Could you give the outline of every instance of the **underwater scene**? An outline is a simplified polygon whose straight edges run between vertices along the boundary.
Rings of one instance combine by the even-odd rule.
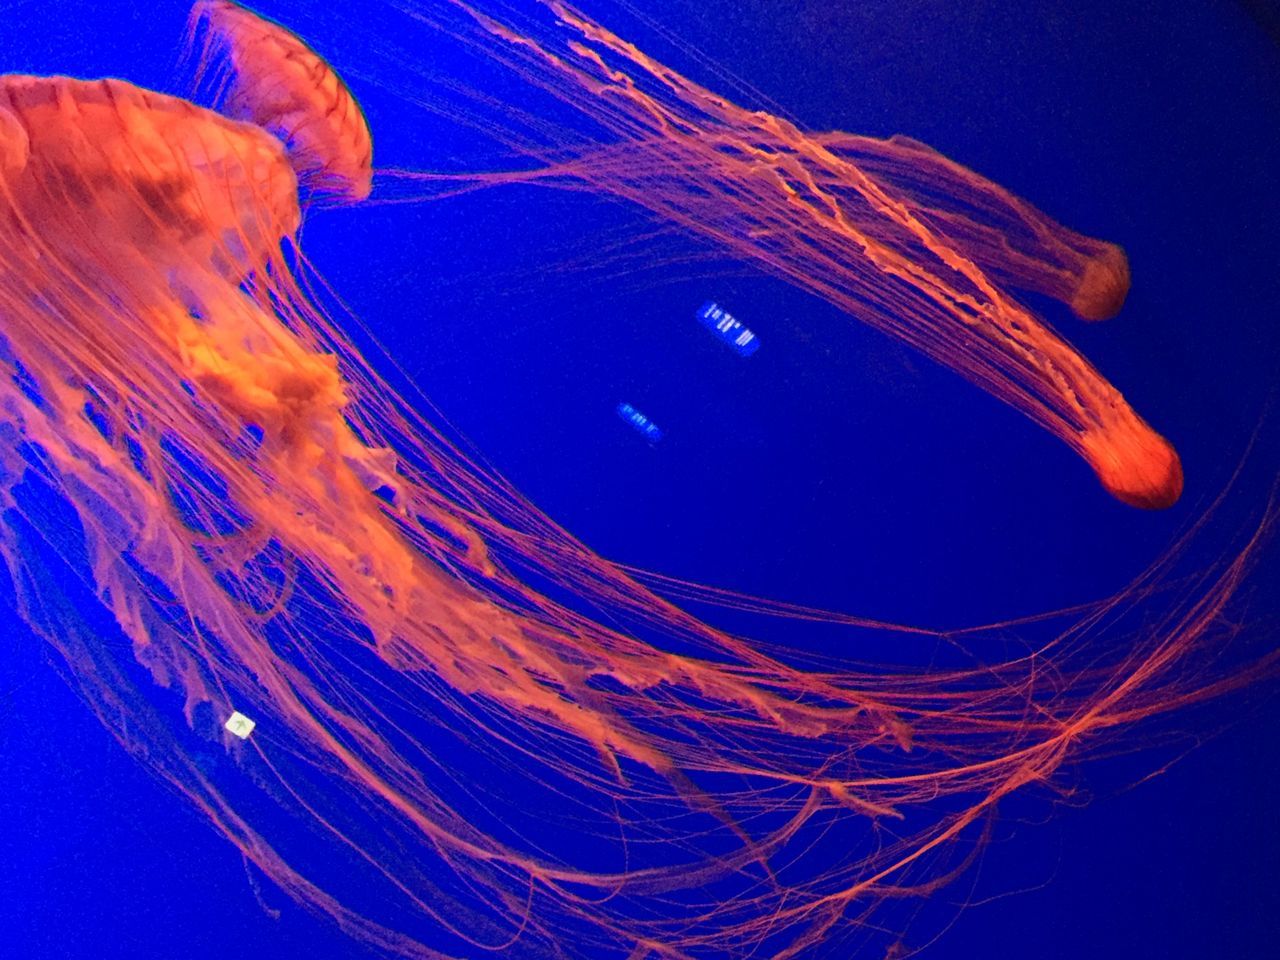
[[[689,960],[1273,956],[1279,930],[1280,522],[1280,10],[1263,0],[1214,3],[973,0],[261,0],[8,0],[0,52],[0,951],[22,960],[183,958]]]

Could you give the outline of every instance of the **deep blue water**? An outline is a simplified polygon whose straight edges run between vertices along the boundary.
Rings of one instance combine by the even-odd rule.
[[[448,418],[538,505],[605,556],[701,582],[897,621],[936,626],[984,622],[1067,605],[1110,593],[1145,566],[1226,482],[1261,419],[1280,364],[1280,190],[1280,48],[1265,7],[1245,3],[733,0],[634,0],[652,24],[587,0],[582,7],[707,85],[722,85],[718,63],[751,88],[725,92],[783,110],[810,128],[913,136],[1015,191],[1075,229],[1122,243],[1133,265],[1134,289],[1118,320],[1086,328],[1051,304],[1044,312],[1182,452],[1189,485],[1181,505],[1156,515],[1114,503],[1066,448],[967,383],[777,281],[746,270],[710,278],[656,256],[637,277],[617,283],[592,263],[599,239],[645,227],[635,212],[589,198],[513,189],[425,205],[325,211],[305,228],[308,255]],[[926,956],[1007,958],[1271,956],[1280,931],[1278,722],[1274,702],[1256,695],[1218,704],[1196,729],[1221,731],[1162,776],[1122,793],[1157,761],[1143,755],[1088,770],[1100,797],[1042,823],[1006,822],[975,883],[959,884],[954,897],[976,900]],[[360,951],[263,885],[264,912],[239,856],[129,758],[43,663],[38,641],[6,619],[0,693],[0,940],[23,958],[357,957]],[[0,71],[120,76],[159,89],[180,90],[173,62],[186,11],[179,2],[7,2]],[[348,78],[371,118],[380,167],[456,167],[460,148],[386,82],[375,43],[388,11],[378,0],[358,0],[330,14],[321,3],[262,4],[263,11],[291,23]],[[743,361],[699,327],[693,312],[708,298],[727,306],[762,339],[759,353]],[[1260,503],[1279,463],[1273,418],[1232,502]],[[1274,629],[1277,601],[1274,566],[1251,587],[1245,619]],[[616,416],[618,402],[631,402],[663,428],[662,443],[649,445]]]

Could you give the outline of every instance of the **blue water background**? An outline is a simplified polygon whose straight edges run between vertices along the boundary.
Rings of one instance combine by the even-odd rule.
[[[1189,484],[1182,504],[1163,514],[1138,513],[1109,499],[1066,448],[969,384],[780,282],[746,269],[712,278],[639,247],[621,281],[600,266],[599,240],[645,228],[644,218],[613,203],[517,188],[428,205],[325,212],[306,227],[307,254],[442,411],[537,504],[605,556],[701,582],[902,622],[944,627],[1007,618],[1104,596],[1141,570],[1227,481],[1260,420],[1277,371],[1280,309],[1280,49],[1256,8],[1224,2],[980,2],[764,0],[644,0],[642,10],[671,33],[589,0],[583,7],[709,86],[722,86],[718,63],[756,92],[725,89],[754,106],[778,105],[809,128],[914,136],[1010,188],[1077,230],[1122,243],[1131,258],[1135,286],[1120,319],[1087,328],[1056,305],[1035,303],[1182,452]],[[0,684],[0,950],[19,958],[361,957],[358,949],[260,884],[268,916],[237,853],[135,764],[44,665],[37,641],[6,617]],[[1272,956],[1280,929],[1279,723],[1274,704],[1256,696],[1226,703],[1198,722],[1221,732],[1162,776],[1125,792],[1155,761],[1141,756],[1097,769],[1098,802],[1041,824],[1006,822],[977,879],[956,889],[955,899],[998,897],[969,907],[926,956],[1008,958]],[[177,92],[176,45],[186,18],[182,3],[5,3],[0,70],[114,76]],[[388,8],[365,0],[328,13],[321,4],[264,4],[262,10],[292,23],[349,78],[374,128],[379,166],[458,169],[468,158],[428,115],[381,82],[376,32]],[[721,303],[761,337],[762,350],[743,361],[699,326],[693,313],[708,298]],[[1273,419],[1234,502],[1260,503],[1277,462]],[[663,427],[662,443],[648,444],[615,415],[618,402],[631,402]],[[1264,630],[1277,602],[1274,569],[1251,589],[1249,613]]]

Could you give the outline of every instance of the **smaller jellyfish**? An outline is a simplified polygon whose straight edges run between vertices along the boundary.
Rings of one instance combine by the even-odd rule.
[[[282,141],[301,185],[311,192],[353,202],[368,198],[372,185],[372,138],[362,111],[347,86],[309,46],[291,32],[227,0],[200,0],[192,10],[192,33],[204,22],[207,28],[198,74],[203,77],[221,55],[225,62],[219,68],[217,107],[223,115],[260,126]]]
[[[616,408],[619,417],[633,427],[638,433],[652,444],[661,441],[664,435],[663,431],[644,414],[628,403],[622,402]]]
[[[759,349],[760,343],[755,333],[745,326],[725,309],[713,301],[708,301],[699,308],[696,314],[697,319],[710,331],[742,357],[750,357]]]
[[[1006,286],[1032,291],[1065,304],[1081,321],[1096,322],[1113,319],[1123,307],[1132,281],[1127,257],[1121,246],[1071,231],[1013,193],[947,157],[930,146],[900,134],[882,141],[841,132],[814,135],[833,153],[853,161],[874,178],[888,185],[923,213],[934,231],[955,245],[991,278]]]

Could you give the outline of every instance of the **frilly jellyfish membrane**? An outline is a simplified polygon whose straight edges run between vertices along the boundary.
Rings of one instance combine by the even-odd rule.
[[[1039,618],[942,633],[760,600],[640,573],[598,556],[534,507],[420,406],[400,395],[352,343],[347,314],[299,250],[300,189],[310,202],[358,203],[373,193],[372,138],[355,98],[337,75],[297,36],[229,1],[202,0],[193,11],[192,48],[215,110],[116,80],[0,78],[0,266],[3,550],[20,613],[57,654],[72,685],[113,733],[286,893],[366,944],[395,956],[790,957],[855,942],[896,943],[886,905],[929,897],[969,869],[1006,797],[1053,784],[1081,758],[1112,748],[1141,723],[1271,675],[1275,655],[1219,656],[1239,631],[1225,615],[1273,523],[1271,505],[1230,556],[1186,580],[1181,541],[1115,597]],[[412,18],[584,117],[595,135],[574,134],[459,85],[455,110],[528,162],[517,171],[388,172],[388,194],[423,201],[524,181],[623,198],[918,348],[1027,415],[1082,456],[1111,493],[1138,507],[1167,507],[1182,491],[1178,455],[1092,366],[1008,292],[1026,288],[1063,301],[1086,321],[1117,313],[1130,283],[1124,252],[1061,227],[1023,201],[915,141],[809,133],[774,115],[744,110],[658,63],[576,10],[550,0],[511,20],[456,2],[399,5]],[[675,605],[674,597],[788,622],[814,620],[937,644],[946,665],[908,667],[811,657],[717,628]]]

